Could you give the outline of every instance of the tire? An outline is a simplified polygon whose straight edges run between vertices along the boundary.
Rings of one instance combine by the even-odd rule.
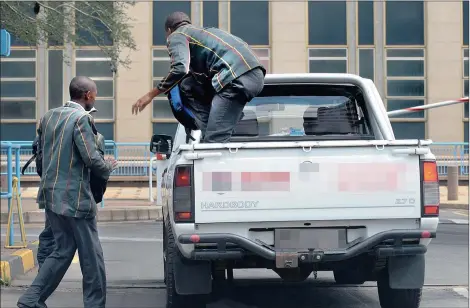
[[[365,282],[364,275],[359,269],[354,269],[352,270],[335,270],[333,271],[335,282],[338,284],[349,284],[360,285],[364,283]]]
[[[164,230],[164,240],[165,252],[164,266],[166,290],[167,291],[166,300],[166,308],[185,308],[189,307],[200,308],[205,307],[205,304],[201,296],[195,295],[179,295],[176,291],[173,266],[175,258],[181,257],[175,242],[174,236],[170,227],[169,223],[165,223]]]
[[[162,233],[163,235],[163,243],[162,252],[163,256],[162,256],[164,271],[164,276],[163,281],[166,286],[166,279],[167,275],[166,266],[166,257],[167,243],[166,228],[166,224],[164,219],[162,227],[163,231]]]
[[[419,308],[421,299],[422,292],[422,288],[416,289],[394,289],[390,288],[388,270],[388,268],[384,268],[379,274],[377,282],[378,292],[380,304],[382,308]]]

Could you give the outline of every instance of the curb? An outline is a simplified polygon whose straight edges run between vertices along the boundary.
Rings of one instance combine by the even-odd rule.
[[[9,285],[11,281],[21,275],[25,274],[37,266],[37,255],[39,240],[28,244],[27,248],[17,250],[10,255],[4,258],[2,255],[1,267],[0,265],[1,270],[0,273],[3,284]]]
[[[439,207],[443,209],[461,209],[468,210],[469,208],[469,204],[459,203],[454,204],[450,203],[443,203],[442,205],[441,203]]]
[[[97,214],[97,218],[98,222],[108,222],[131,221],[147,221],[149,220],[158,221],[162,220],[162,206],[144,206],[146,207],[125,208],[103,209],[99,209]],[[23,214],[24,224],[41,223],[45,223],[45,213],[41,210],[36,211],[32,211],[24,212]],[[1,223],[4,224],[8,223],[8,213],[1,213]]]

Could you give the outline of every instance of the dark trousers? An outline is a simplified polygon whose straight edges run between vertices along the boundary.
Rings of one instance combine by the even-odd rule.
[[[46,307],[45,302],[58,286],[64,276],[70,265],[77,249],[83,278],[83,292],[84,308],[104,308],[106,303],[106,277],[104,260],[102,248],[99,240],[97,227],[96,218],[88,219],[81,219],[60,215],[46,209],[46,213],[55,241],[55,249],[46,259],[32,284],[18,300],[18,307],[22,307],[41,308]]]
[[[264,75],[260,68],[256,68],[238,77],[219,92],[216,94],[209,81],[206,83],[199,83],[196,79],[191,76],[184,79],[180,85],[180,90],[186,105],[193,113],[196,119],[197,124],[202,133],[202,142],[207,143],[221,143],[228,142],[238,122],[240,121],[244,106],[262,91],[264,84]]]
[[[39,236],[39,243],[37,255],[38,266],[40,271],[43,264],[46,259],[53,251],[55,247],[55,243],[54,236],[51,226],[49,222],[48,216],[45,213],[45,225],[44,229]]]

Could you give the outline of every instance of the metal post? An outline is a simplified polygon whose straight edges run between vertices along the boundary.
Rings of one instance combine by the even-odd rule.
[[[448,166],[447,169],[447,187],[448,195],[447,197],[449,201],[459,200],[458,199],[458,188],[459,182],[458,184],[459,179],[458,166]]]
[[[20,174],[21,176],[20,167],[20,152],[21,146],[19,145],[18,144],[15,148],[15,176],[17,177],[18,181],[17,187],[18,189],[18,194],[21,195]]]
[[[7,170],[8,192],[9,195],[8,200],[8,212],[10,213],[11,210],[13,193],[12,188],[13,175],[12,156],[12,146],[11,143],[8,147],[7,154]],[[13,225],[14,217],[14,213],[12,213],[11,218],[9,222],[9,234],[8,245],[11,246],[14,244],[14,223]]]

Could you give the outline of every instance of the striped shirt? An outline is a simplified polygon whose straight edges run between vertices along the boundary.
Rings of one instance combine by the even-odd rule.
[[[211,80],[212,85],[216,92],[220,92],[225,86],[235,79],[247,72],[255,68],[261,68],[265,75],[266,71],[253,51],[246,42],[231,34],[217,28],[200,28],[189,25],[179,27],[179,28],[168,37],[167,42],[167,46],[171,61],[171,66],[169,74],[160,82],[157,88],[164,93],[168,92],[173,87],[177,84],[190,72],[198,79],[202,81]]]
[[[96,214],[97,208],[90,187],[90,172],[100,178],[107,180],[112,170],[111,164],[104,160],[103,156],[99,153],[96,144],[96,136],[93,130],[93,119],[83,107],[73,102],[67,102],[64,106],[50,110],[42,117],[37,131],[39,140],[38,151],[42,153],[42,165],[43,169],[37,199],[40,208],[46,208],[58,214],[80,218],[93,218]]]

